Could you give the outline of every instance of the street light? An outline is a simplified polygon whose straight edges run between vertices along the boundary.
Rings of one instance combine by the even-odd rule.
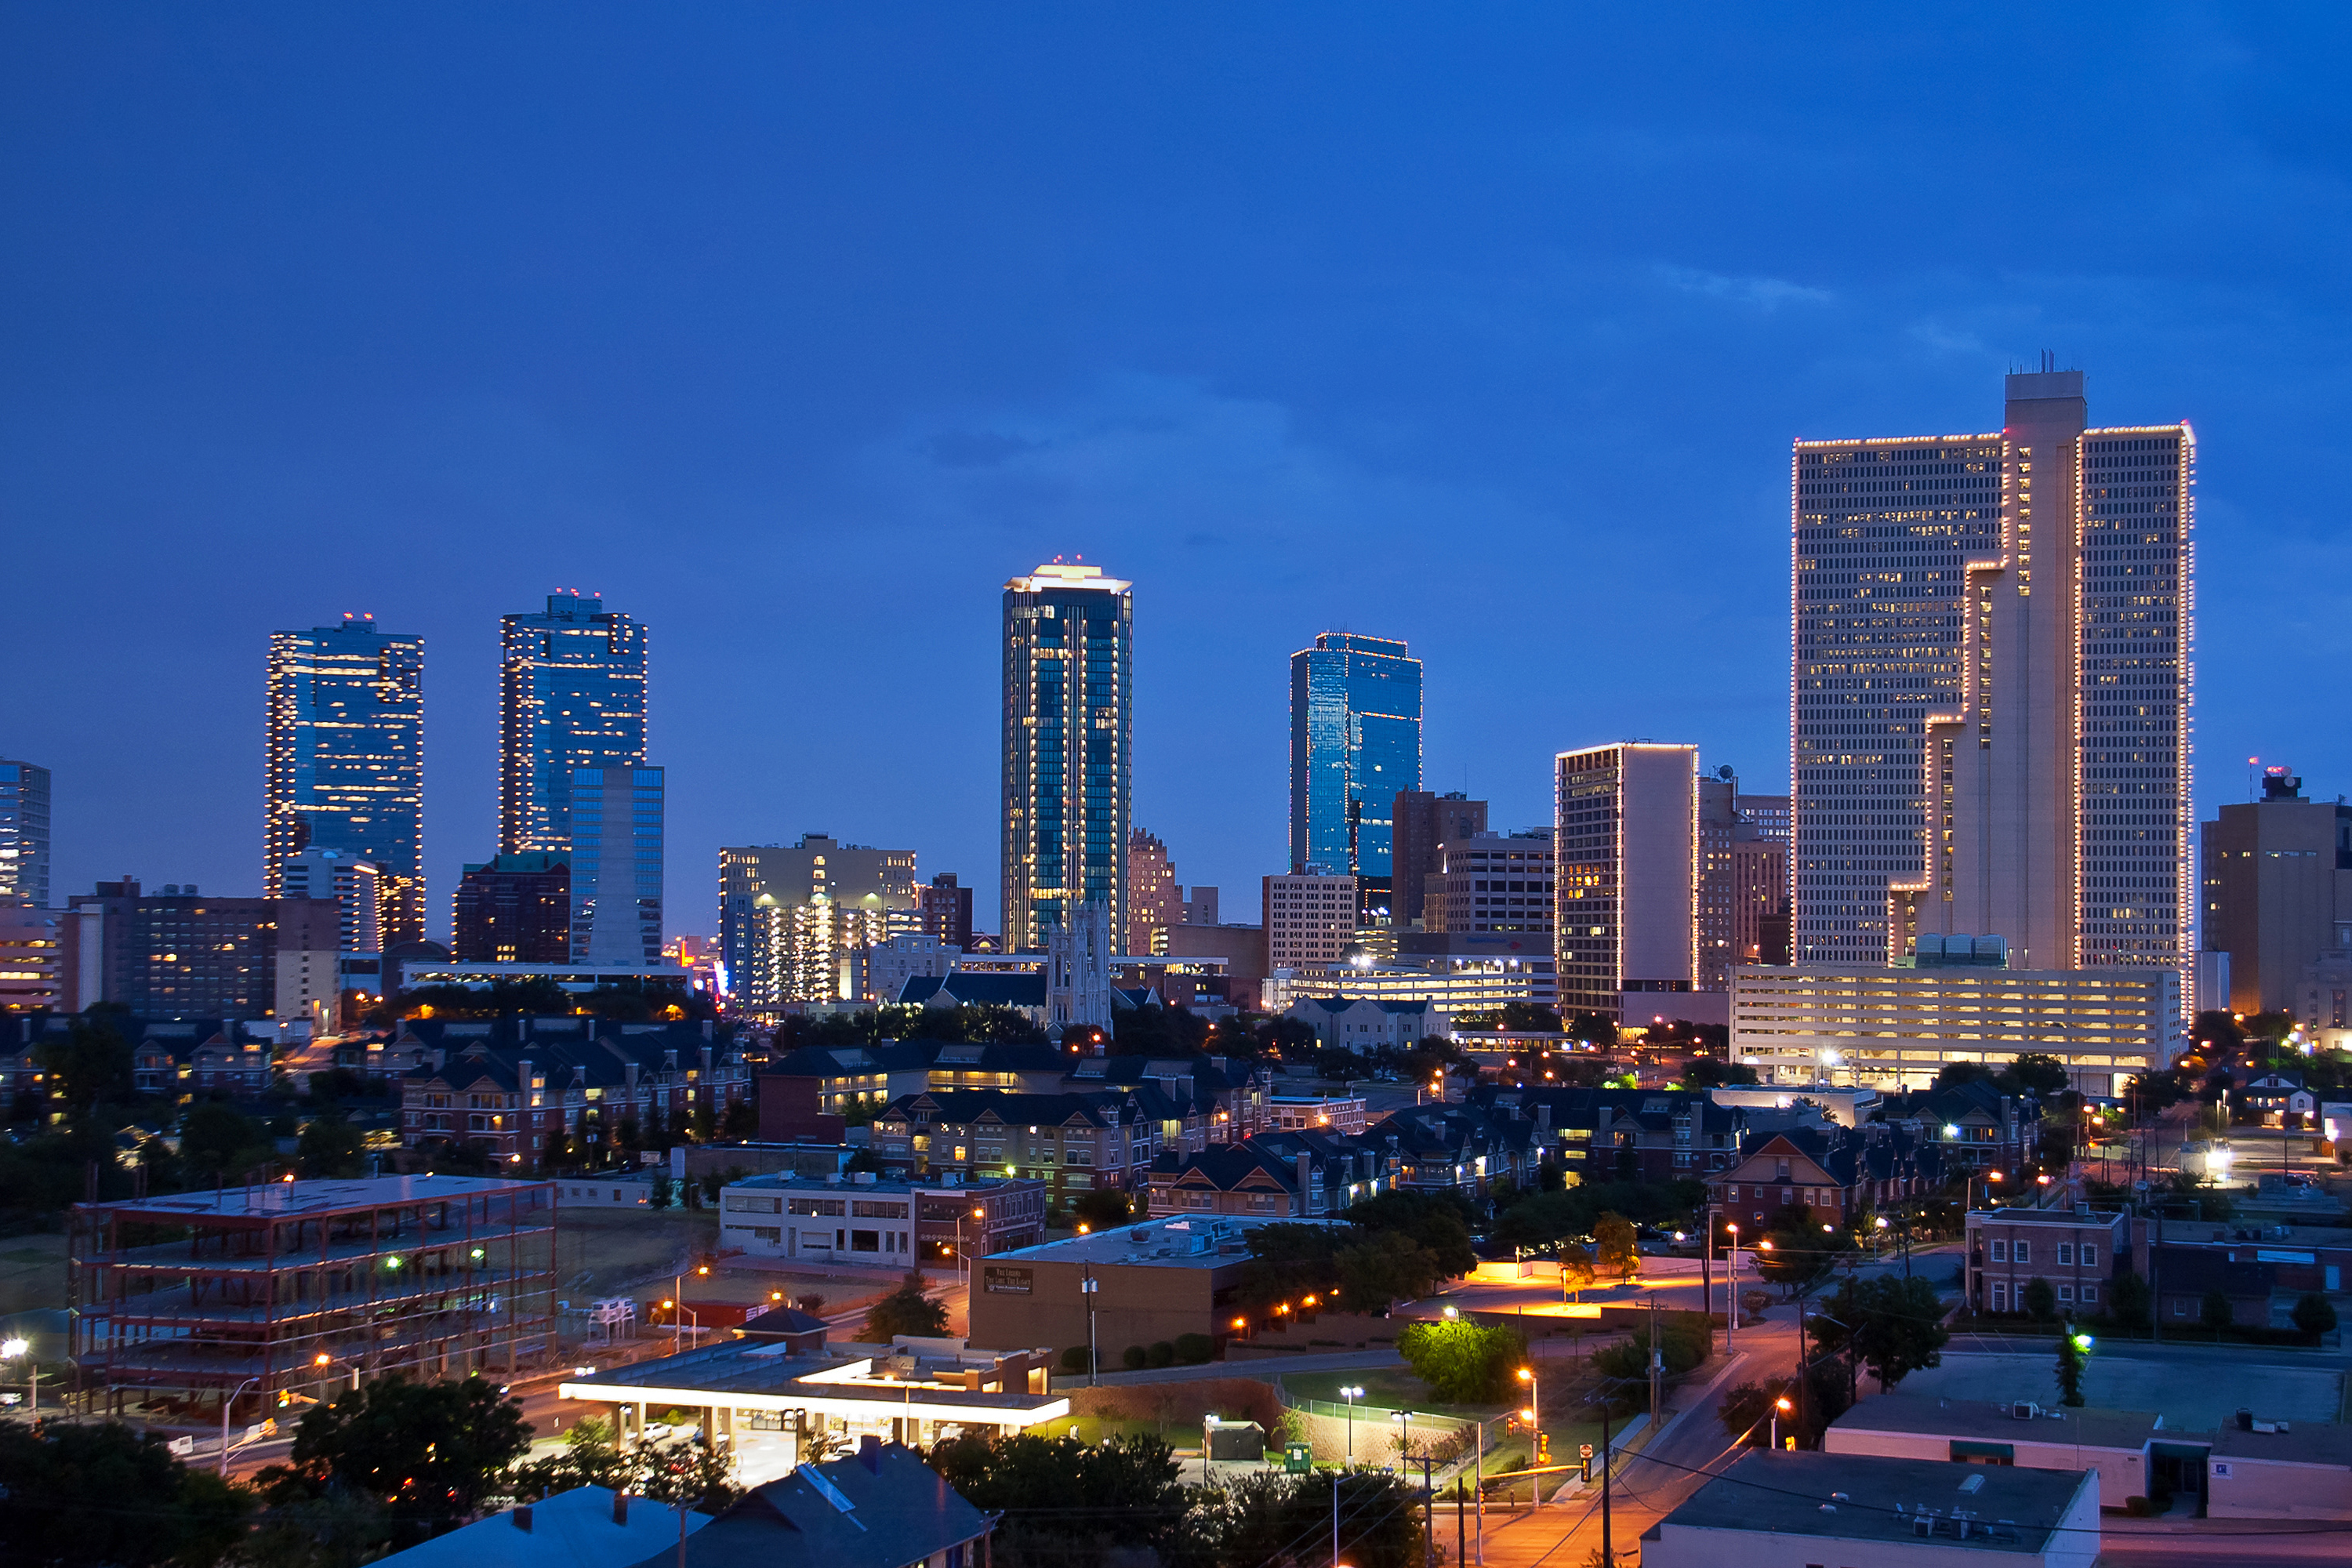
[[[1780,1415],[1792,1410],[1791,1402],[1784,1395],[1776,1399],[1771,1418],[1771,1438],[1770,1447],[1776,1450],[1780,1447],[1778,1438],[1778,1424]]]
[[[1346,1403],[1347,1458],[1349,1467],[1353,1462],[1352,1439],[1352,1418],[1355,1401],[1363,1396],[1365,1391],[1360,1385],[1355,1386],[1342,1386],[1339,1390]]]
[[[260,1375],[244,1380],[234,1392],[224,1397],[222,1405],[222,1425],[217,1472],[219,1478],[226,1480],[227,1473],[228,1436],[231,1410],[235,1401],[247,1389],[264,1380]]]
[[[1409,1463],[1410,1423],[1415,1412],[1409,1410],[1400,1410],[1392,1414],[1392,1418],[1402,1424],[1398,1452],[1400,1467]]]
[[[1735,1342],[1738,1306],[1737,1284],[1737,1269],[1739,1226],[1727,1221],[1725,1227],[1729,1237],[1729,1258],[1727,1274],[1727,1321],[1726,1351],[1728,1355]]]
[[[1531,1438],[1531,1458],[1536,1465],[1540,1465],[1544,1442],[1540,1423],[1539,1377],[1532,1369],[1524,1366],[1517,1370],[1517,1377],[1529,1387],[1529,1405],[1526,1413],[1529,1424]],[[1540,1506],[1539,1488],[1531,1483],[1531,1506]]]

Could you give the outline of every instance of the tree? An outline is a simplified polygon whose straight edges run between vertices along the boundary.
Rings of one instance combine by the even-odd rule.
[[[1564,1032],[1562,1017],[1554,1008],[1539,1004],[1516,1001],[1504,1004],[1499,1011],[1497,1021],[1500,1028],[1507,1032],[1556,1034]]]
[[[1998,1078],[2004,1088],[2029,1092],[2045,1098],[2063,1092],[2070,1087],[2070,1079],[2064,1062],[2051,1054],[2030,1052],[2019,1055]]]
[[[1073,1217],[1097,1230],[1110,1228],[1128,1222],[1132,1215],[1133,1206],[1127,1194],[1113,1188],[1096,1188],[1079,1196],[1070,1206]]]
[[[2336,1328],[2338,1320],[2336,1310],[2323,1293],[2306,1292],[2300,1296],[2292,1310],[2291,1317],[2296,1328],[2306,1334],[2318,1335],[2331,1331]]]
[[[117,1421],[99,1425],[0,1426],[0,1557],[33,1568],[201,1568],[222,1562],[242,1542],[251,1494],[181,1463],[160,1438],[135,1433]]]
[[[1402,1231],[1381,1231],[1339,1249],[1333,1259],[1338,1283],[1346,1304],[1360,1311],[1384,1312],[1397,1300],[1416,1299],[1427,1293],[1444,1275],[1433,1253]]]
[[[1823,1231],[1818,1224],[1803,1217],[1809,1211],[1785,1207],[1778,1215],[1769,1234],[1762,1239],[1754,1258],[1763,1278],[1790,1293],[1801,1295],[1833,1271],[1839,1260],[1852,1249],[1851,1237],[1843,1231]]]
[[[730,1102],[719,1121],[718,1135],[720,1140],[728,1142],[744,1142],[755,1138],[758,1132],[758,1112],[755,1103],[748,1100]]]
[[[984,1511],[1004,1516],[992,1544],[992,1560],[1012,1568],[1099,1560],[1114,1548],[1165,1550],[1178,1540],[1184,1506],[1178,1465],[1167,1443],[1153,1435],[1118,1435],[1092,1447],[1069,1436],[1049,1438],[1024,1432],[998,1439],[974,1433],[933,1445],[928,1461],[958,1493]]]
[[[616,1447],[611,1428],[590,1417],[576,1424],[566,1436],[566,1448],[562,1454],[516,1467],[507,1478],[507,1495],[524,1500],[541,1499],[586,1484],[630,1493],[669,1505],[684,1504],[707,1513],[718,1511],[741,1494],[735,1481],[736,1461],[730,1451],[707,1447],[698,1443],[638,1446],[625,1451]]]
[[[129,1010],[120,1004],[95,1004],[70,1023],[64,1039],[42,1044],[37,1055],[55,1084],[54,1093],[63,1100],[69,1115],[78,1121],[86,1118],[100,1105],[127,1103],[136,1093],[133,1047],[122,1030]]]
[[[1471,1239],[1470,1227],[1475,1218],[1467,1199],[1454,1190],[1426,1194],[1391,1190],[1349,1206],[1344,1218],[1361,1231],[1398,1230],[1405,1233],[1433,1254],[1444,1279],[1469,1273],[1478,1262]]]
[[[1464,1318],[1408,1323],[1397,1335],[1396,1351],[1441,1400],[1452,1404],[1496,1403],[1509,1397],[1517,1371],[1526,1361],[1526,1347],[1519,1335],[1507,1328],[1484,1326]]]
[[[908,1270],[897,1289],[875,1302],[869,1310],[863,1333],[868,1342],[887,1343],[898,1336],[929,1337],[945,1333],[948,1315],[944,1305],[925,1296],[922,1278],[919,1270]]]
[[[2200,1319],[2202,1326],[2214,1331],[2218,1337],[2220,1331],[2234,1324],[2234,1311],[2231,1302],[2224,1291],[2217,1288],[2206,1292],[2201,1299]]]
[[[2085,1404],[2082,1387],[2092,1336],[2077,1331],[2071,1320],[2063,1325],[2059,1339],[2055,1372],[2063,1406],[2079,1407]]]
[[[1682,1075],[1684,1083],[1696,1089],[1720,1087],[1751,1087],[1760,1082],[1757,1068],[1741,1063],[1730,1063],[1710,1056],[1697,1056],[1689,1060]]]
[[[1570,1244],[1561,1247],[1559,1257],[1563,1291],[1576,1292],[1580,1299],[1580,1289],[1592,1287],[1595,1279],[1595,1269],[1591,1253],[1583,1247]]]
[[[655,1210],[665,1210],[672,1206],[675,1195],[675,1184],[669,1175],[657,1173],[653,1181],[648,1195],[649,1206]]]
[[[2110,1287],[2110,1310],[2116,1322],[2128,1328],[2144,1328],[2151,1325],[2153,1310],[2153,1294],[2147,1280],[2127,1266],[2114,1279]]]
[[[363,1174],[367,1167],[360,1133],[342,1114],[333,1113],[314,1116],[301,1130],[297,1142],[296,1161],[300,1174],[307,1178],[354,1177]]]
[[[2027,1284],[2020,1294],[2021,1301],[2028,1314],[2037,1321],[2047,1322],[2055,1317],[2056,1300],[2054,1289],[2046,1279],[2037,1276]]]
[[[1601,1215],[1593,1227],[1597,1262],[1600,1268],[1615,1271],[1622,1279],[1638,1273],[1639,1263],[1636,1227],[1628,1218],[1612,1211]]]
[[[1948,1062],[1940,1068],[1933,1084],[1934,1089],[1940,1091],[1975,1082],[1990,1082],[1997,1077],[1996,1069],[1981,1061],[1958,1060]]]
[[[1848,1280],[1823,1303],[1823,1312],[1810,1321],[1809,1329],[1822,1350],[1840,1353],[1851,1349],[1857,1363],[1867,1367],[1885,1393],[1914,1371],[1937,1365],[1950,1335],[1940,1322],[1945,1312],[1934,1286],[1925,1278],[1889,1277]]]
[[[1426,1556],[1418,1477],[1360,1468],[1326,1475],[1268,1474],[1245,1477],[1231,1486],[1198,1490],[1182,1523],[1181,1540],[1200,1552],[1196,1561],[1248,1565],[1320,1563],[1331,1546],[1335,1496],[1339,1530],[1338,1561],[1360,1568],[1419,1568]],[[1053,1568],[1070,1568],[1066,1559]]]
[[[226,1101],[200,1101],[184,1111],[181,1123],[181,1153],[184,1167],[191,1177],[205,1182],[237,1183],[257,1166],[266,1164],[274,1158],[274,1147],[267,1129]]]
[[[1659,1314],[1657,1342],[1664,1372],[1671,1376],[1679,1375],[1702,1364],[1711,1355],[1713,1333],[1710,1321],[1700,1313],[1677,1311]],[[1607,1376],[1622,1380],[1646,1380],[1652,1346],[1649,1323],[1637,1322],[1627,1343],[1605,1347],[1592,1355],[1593,1363]]]
[[[323,1496],[338,1489],[375,1498],[389,1511],[394,1545],[404,1545],[452,1528],[478,1510],[484,1499],[502,1494],[508,1467],[527,1451],[531,1437],[519,1402],[477,1376],[452,1383],[424,1384],[395,1374],[340,1394],[332,1404],[313,1407],[299,1422],[288,1465],[264,1470],[262,1480],[277,1502]]]

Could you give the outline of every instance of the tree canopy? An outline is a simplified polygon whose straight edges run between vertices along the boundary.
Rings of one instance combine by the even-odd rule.
[[[1013,1568],[1099,1560],[1111,1548],[1165,1550],[1177,1541],[1185,1506],[1178,1465],[1167,1442],[1150,1435],[1117,1435],[1091,1447],[1072,1436],[1047,1437],[1024,1432],[997,1439],[975,1433],[935,1444],[928,1460],[954,1489],[977,1508],[1004,1515],[992,1546],[992,1559]]]
[[[372,1497],[390,1513],[395,1546],[453,1528],[505,1485],[505,1471],[530,1446],[530,1429],[522,1419],[520,1403],[478,1376],[450,1383],[419,1383],[396,1375],[368,1383],[308,1412],[299,1424],[288,1466],[265,1469],[260,1479],[275,1501],[319,1496],[338,1488]]]
[[[1396,1336],[1397,1352],[1441,1401],[1454,1404],[1481,1404],[1502,1401],[1510,1395],[1517,1369],[1526,1363],[1526,1346],[1519,1334],[1506,1327],[1488,1327],[1465,1318],[1410,1322]]]
[[[1891,1276],[1874,1279],[1850,1279],[1822,1302],[1822,1315],[1812,1318],[1810,1328],[1822,1349],[1842,1352],[1851,1345],[1857,1360],[1878,1380],[1882,1393],[1892,1388],[1911,1372],[1937,1365],[1950,1336],[1941,1321],[1946,1312],[1933,1286],[1924,1276],[1909,1279]]]
[[[887,1343],[896,1336],[926,1337],[944,1334],[947,1325],[947,1310],[943,1304],[926,1296],[920,1271],[909,1269],[897,1288],[870,1306],[863,1334],[871,1342]]]
[[[251,1494],[177,1460],[162,1438],[136,1433],[116,1421],[100,1425],[0,1425],[0,1556],[32,1568],[203,1568],[225,1561],[245,1540]]]

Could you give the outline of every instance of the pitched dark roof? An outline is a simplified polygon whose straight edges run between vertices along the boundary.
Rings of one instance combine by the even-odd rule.
[[[800,1467],[786,1478],[751,1490],[688,1538],[683,1556],[688,1568],[905,1568],[988,1533],[989,1520],[909,1449],[866,1436],[855,1455],[843,1459]],[[671,1568],[680,1558],[675,1546],[645,1560],[639,1568]]]

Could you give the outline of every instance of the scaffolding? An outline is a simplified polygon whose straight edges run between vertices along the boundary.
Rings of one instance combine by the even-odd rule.
[[[552,1347],[557,1189],[553,1183],[423,1175],[280,1183],[77,1206],[69,1212],[68,1300],[73,1390],[86,1411],[121,1414],[125,1401],[231,1402],[248,1395],[265,1411],[301,1405],[393,1373],[427,1379],[501,1371],[508,1376]]]

